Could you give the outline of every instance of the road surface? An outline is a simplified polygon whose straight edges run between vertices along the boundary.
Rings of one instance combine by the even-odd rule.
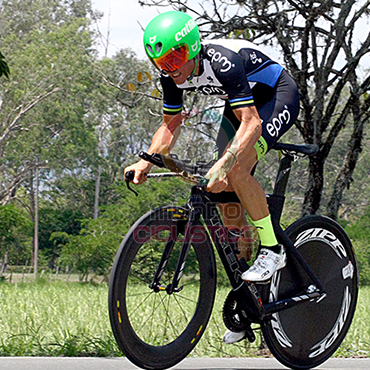
[[[140,369],[124,358],[74,358],[52,357],[0,357],[0,369],[3,370],[137,370]],[[189,358],[171,369],[176,370],[268,370],[287,369],[273,358]],[[316,369],[335,370],[370,370],[370,359],[354,358],[348,359],[330,359]]]

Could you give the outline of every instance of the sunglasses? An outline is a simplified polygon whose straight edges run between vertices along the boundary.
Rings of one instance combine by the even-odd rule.
[[[174,49],[173,48],[168,51],[162,56],[158,58],[153,58],[153,61],[157,67],[161,70],[165,72],[173,73],[187,63],[189,59],[189,51],[187,45],[180,46],[182,47]]]

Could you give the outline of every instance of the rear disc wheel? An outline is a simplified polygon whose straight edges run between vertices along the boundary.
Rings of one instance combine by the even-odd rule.
[[[328,359],[340,345],[345,337],[352,321],[356,306],[358,291],[358,275],[356,258],[350,241],[343,229],[335,222],[328,218],[320,216],[310,216],[299,220],[290,226],[286,231],[288,235],[320,280],[327,294],[325,298],[320,301],[313,300],[305,302],[286,310],[273,314],[272,319],[262,325],[263,333],[267,344],[274,356],[283,364],[294,369],[308,369],[319,365]],[[312,284],[306,273],[291,257],[286,267],[274,275],[269,288],[269,302],[301,294]]]

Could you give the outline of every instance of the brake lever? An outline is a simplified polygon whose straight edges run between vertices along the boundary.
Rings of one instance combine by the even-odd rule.
[[[125,181],[128,189],[134,193],[137,197],[139,194],[135,190],[131,188],[130,183],[134,178],[135,174],[135,172],[133,171],[127,171],[125,175]]]

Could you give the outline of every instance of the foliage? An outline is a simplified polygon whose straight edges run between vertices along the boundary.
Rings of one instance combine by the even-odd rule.
[[[346,226],[345,229],[349,236],[353,242],[359,266],[359,276],[361,285],[370,285],[370,250],[369,246],[370,242],[370,231],[369,227],[370,221],[370,207],[367,207],[363,215],[354,223]]]
[[[146,186],[138,189],[139,195],[137,198],[127,190],[125,183],[116,189],[117,193],[123,198],[117,203],[103,207],[101,216],[96,219],[89,218],[82,221],[82,228],[79,235],[70,235],[66,233],[55,233],[51,236],[53,240],[59,239],[68,242],[62,247],[60,264],[74,266],[80,273],[82,278],[87,279],[90,272],[96,274],[107,277],[115,255],[119,246],[125,235],[135,221],[145,213],[155,207],[166,204],[180,204],[185,202],[188,196],[189,186],[177,179],[159,181],[153,180],[147,182]]]
[[[92,36],[87,19],[80,16],[82,9],[76,10],[84,3],[87,7],[89,2],[79,2],[79,6],[67,1],[62,7],[54,0],[41,0],[33,3],[3,1],[1,5],[0,20],[2,27],[1,49],[7,54],[12,73],[12,79],[4,83],[1,90],[2,104],[0,111],[1,128],[0,133],[0,176],[5,185],[0,194],[3,203],[8,201],[14,195],[20,184],[30,176],[30,172],[35,168],[35,154],[39,155],[40,166],[57,168],[76,167],[76,158],[83,156],[92,157],[89,145],[94,137],[91,125],[84,117],[86,101],[93,84],[91,69],[93,56],[92,43]]]
[[[3,206],[0,205],[0,256],[7,263],[17,264],[21,259],[25,257],[24,252],[25,252],[22,246],[25,242],[26,245],[32,233],[32,225],[27,216],[23,210],[11,204]]]
[[[64,239],[51,238],[53,233],[61,232],[65,232],[71,235],[78,235],[81,229],[81,220],[83,217],[81,212],[79,209],[75,209],[61,205],[55,206],[55,204],[48,202],[43,202],[39,210],[39,241],[40,251],[48,262],[48,266],[51,270],[55,268],[55,260],[59,257]]]

